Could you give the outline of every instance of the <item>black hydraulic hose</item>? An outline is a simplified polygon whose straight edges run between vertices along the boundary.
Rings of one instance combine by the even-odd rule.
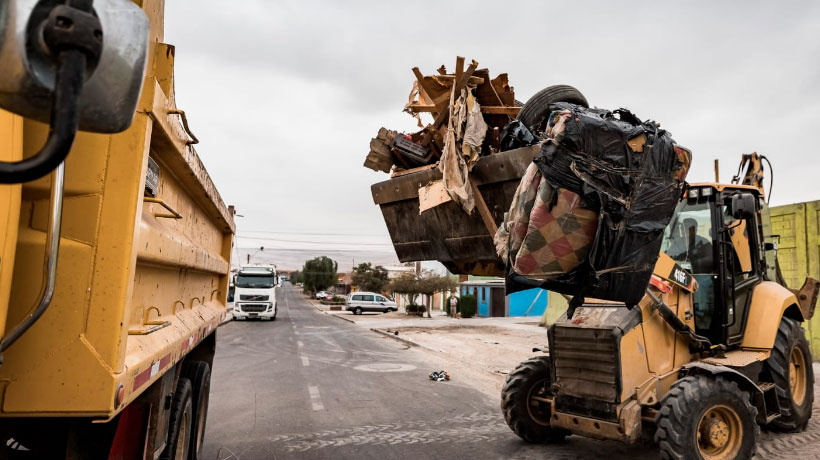
[[[60,52],[57,57],[58,66],[50,125],[49,136],[43,148],[33,156],[16,162],[0,162],[0,183],[4,184],[21,183],[37,179],[49,173],[65,160],[73,144],[74,139],[79,126],[78,115],[79,98],[83,87],[87,56],[81,51],[69,49]]]

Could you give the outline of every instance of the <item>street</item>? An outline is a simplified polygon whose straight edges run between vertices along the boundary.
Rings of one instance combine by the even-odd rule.
[[[446,365],[438,356],[375,334],[367,329],[320,312],[299,294],[296,288],[287,285],[278,290],[279,314],[274,322],[236,321],[220,326],[213,372],[204,459],[301,459],[382,458],[561,459],[588,459],[605,454],[612,459],[654,459],[659,457],[655,446],[632,447],[574,436],[557,445],[528,445],[515,436],[503,421],[498,400],[470,385],[476,382],[457,378],[445,383],[429,381],[427,374]],[[758,458],[779,458],[777,454],[816,457],[814,444],[820,437],[817,410],[806,433],[784,435],[762,432]]]

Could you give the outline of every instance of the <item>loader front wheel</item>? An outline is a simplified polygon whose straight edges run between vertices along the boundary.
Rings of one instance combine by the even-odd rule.
[[[547,443],[559,441],[569,434],[566,430],[552,428],[549,423],[551,414],[551,403],[547,402],[552,398],[550,370],[550,357],[544,356],[532,358],[520,364],[513,372],[509,374],[502,390],[501,401],[501,406],[506,422],[513,432],[524,440],[531,443]]]
[[[655,434],[655,440],[659,445],[662,459],[695,460],[731,460],[750,459],[754,455],[759,427],[755,420],[758,411],[750,403],[748,394],[740,389],[737,384],[720,377],[702,376],[688,376],[676,382],[667,394],[656,417],[657,430]]]
[[[771,423],[771,427],[783,431],[800,431],[804,430],[811,416],[814,397],[813,387],[814,381],[811,352],[803,330],[798,322],[788,318],[783,318],[779,326],[774,346],[770,356],[766,361],[766,368],[772,381],[775,385],[781,411],[781,416]]]

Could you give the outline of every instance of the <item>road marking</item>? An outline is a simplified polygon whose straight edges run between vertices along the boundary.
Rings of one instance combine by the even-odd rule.
[[[314,411],[319,411],[324,410],[324,408],[319,391],[318,387],[309,385],[308,388],[311,400],[317,400],[312,402],[312,407]]]
[[[303,347],[304,345],[302,341],[297,341],[298,348],[299,347]]]
[[[308,367],[310,364],[308,357],[302,356],[301,358],[303,366]]]

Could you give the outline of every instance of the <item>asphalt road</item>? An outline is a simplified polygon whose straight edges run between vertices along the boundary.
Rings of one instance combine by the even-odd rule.
[[[497,402],[459,379],[441,383],[430,381],[426,375],[436,369],[423,350],[409,347],[342,320],[320,312],[302,298],[293,287],[279,288],[279,312],[276,322],[249,321],[231,322],[219,328],[206,433],[204,459],[462,459],[586,459],[606,456],[610,459],[657,459],[657,447],[631,447],[573,436],[563,443],[549,446],[525,444],[507,428]],[[803,453],[803,458],[816,458],[816,444],[820,437],[817,417],[813,418],[808,432],[789,436],[763,434],[759,458],[777,458],[780,453]]]

